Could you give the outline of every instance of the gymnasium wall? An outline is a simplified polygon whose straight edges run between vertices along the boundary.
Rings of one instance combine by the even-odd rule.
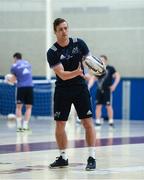
[[[68,20],[72,35],[83,38],[88,44],[91,50],[94,55],[106,54],[109,58],[109,62],[114,65],[123,77],[144,77],[144,59],[143,61],[144,53],[144,23],[143,19],[144,15],[144,1],[128,0],[123,1],[121,0],[101,0],[86,1],[79,0],[73,5],[68,1],[63,8],[60,1],[53,0],[53,7],[58,7],[54,13],[54,17],[63,17]]]
[[[45,66],[46,60],[46,38],[47,16],[50,9],[52,13],[51,19],[52,23],[55,17],[62,17],[68,20],[70,28],[70,33],[72,36],[81,37],[86,41],[94,55],[106,54],[109,58],[110,64],[113,64],[120,73],[122,77],[144,77],[144,69],[143,71],[144,63],[143,59],[144,53],[144,23],[143,19],[144,15],[144,1],[138,0],[86,0],[52,0],[48,6],[45,5],[51,0],[24,0],[26,1],[18,0],[0,0],[0,51],[1,49],[0,58],[0,72],[2,76],[9,71],[9,67],[12,61],[12,56],[14,52],[19,51],[23,53],[24,57],[32,63],[33,69],[33,75],[42,76],[46,74],[46,70]],[[54,35],[50,34],[53,41],[55,40]]]
[[[33,74],[36,75],[45,75],[45,52],[46,44],[45,46],[46,37],[45,26],[46,28],[45,17],[45,1],[29,0],[21,1],[23,0],[0,0],[0,74],[3,75],[9,72],[9,68],[11,64],[13,61],[12,55],[16,52],[20,52],[22,53],[24,58],[28,59],[32,64],[33,70]]]

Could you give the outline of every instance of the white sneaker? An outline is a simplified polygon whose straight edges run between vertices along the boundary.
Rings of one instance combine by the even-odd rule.
[[[101,126],[101,120],[100,119],[96,119],[96,123],[95,121],[96,126]]]
[[[28,127],[29,128],[22,128],[22,130],[26,132],[26,131],[30,131],[32,130]]]
[[[108,121],[110,127],[114,127],[114,123],[113,119],[109,119],[109,123]]]
[[[23,132],[23,128],[21,127],[17,127],[16,132]]]

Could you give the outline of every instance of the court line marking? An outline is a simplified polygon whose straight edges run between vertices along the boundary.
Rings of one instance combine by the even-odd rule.
[[[57,145],[55,141],[51,142],[30,142],[19,144],[12,144],[0,145],[0,154],[18,153],[23,152],[44,151],[42,150],[52,150],[57,149]],[[107,138],[99,139],[99,143],[97,144],[96,142],[96,149],[97,147],[110,146],[118,145],[135,144],[144,144],[144,136],[139,136],[141,137],[129,137],[115,138],[111,138],[111,140],[109,143],[109,138]],[[87,146],[84,139],[79,139],[81,140],[70,140],[69,142],[68,149],[73,148],[80,148],[87,147]],[[16,146],[21,146],[20,150],[17,153],[16,150]]]

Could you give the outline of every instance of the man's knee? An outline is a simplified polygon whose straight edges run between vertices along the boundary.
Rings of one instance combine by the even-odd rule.
[[[63,131],[65,128],[66,122],[64,121],[56,121],[56,129],[59,131]]]
[[[93,123],[91,118],[86,118],[88,119],[84,119],[83,118],[82,123],[85,129],[89,129],[93,128]]]

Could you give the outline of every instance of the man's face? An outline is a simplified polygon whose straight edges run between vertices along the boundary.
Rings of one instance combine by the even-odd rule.
[[[60,24],[56,27],[56,29],[55,33],[58,40],[66,40],[68,37],[68,24],[65,22],[64,22]]]
[[[16,57],[12,58],[14,59],[14,63],[16,63],[17,59]]]

